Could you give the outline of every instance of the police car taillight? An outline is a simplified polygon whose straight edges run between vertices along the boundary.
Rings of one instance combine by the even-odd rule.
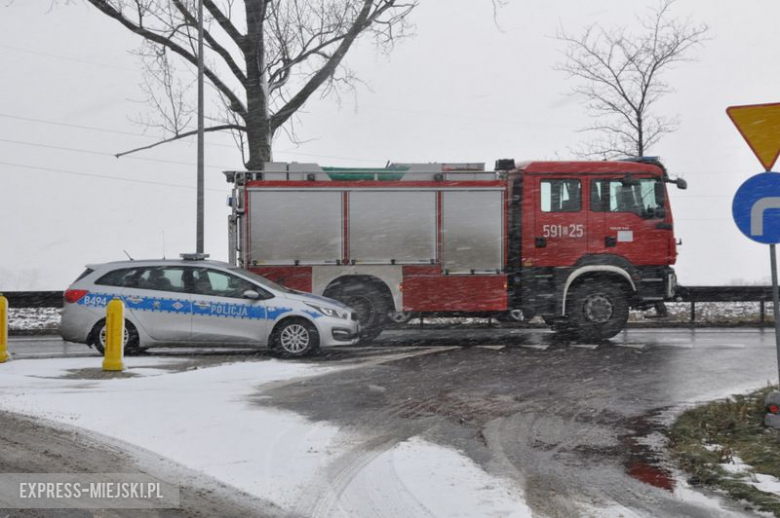
[[[64,301],[67,303],[76,303],[82,298],[90,292],[87,290],[69,289],[64,292]]]

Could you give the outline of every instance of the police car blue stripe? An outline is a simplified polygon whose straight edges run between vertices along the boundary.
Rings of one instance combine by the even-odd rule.
[[[192,311],[195,316],[212,316],[228,318],[262,320],[267,318],[266,308],[261,305],[252,305],[232,303],[212,302],[201,305],[193,304]]]
[[[91,293],[78,301],[78,305],[96,308],[105,308],[110,300],[117,298],[121,299],[127,308],[132,310],[179,314],[192,314],[196,316],[210,316],[226,318],[258,320],[275,320],[284,314],[294,311],[289,307],[266,307],[262,305],[256,305],[220,302],[205,302],[201,305],[193,304],[188,300],[182,299],[159,297],[147,297],[130,295],[120,296],[108,293]],[[322,316],[317,312],[304,311],[313,318],[318,318]]]

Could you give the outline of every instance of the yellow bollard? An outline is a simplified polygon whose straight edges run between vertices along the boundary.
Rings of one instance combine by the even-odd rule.
[[[0,295],[0,363],[3,363],[11,359],[7,349],[8,341],[8,302],[5,296]]]
[[[115,298],[108,303],[106,311],[106,337],[105,352],[102,367],[102,371],[120,371],[124,370],[123,359],[123,343],[125,327],[124,314],[124,306],[121,300]]]

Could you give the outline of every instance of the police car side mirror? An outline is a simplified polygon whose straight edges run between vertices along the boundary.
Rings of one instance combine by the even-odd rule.
[[[242,293],[244,299],[245,298],[252,300],[258,300],[261,298],[259,293],[257,291],[253,290],[247,290]]]

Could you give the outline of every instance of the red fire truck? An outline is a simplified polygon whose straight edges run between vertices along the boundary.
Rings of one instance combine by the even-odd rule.
[[[656,158],[606,162],[525,162],[504,159],[497,161],[495,171],[486,171],[482,164],[395,164],[379,169],[326,168],[311,164],[268,163],[262,172],[225,172],[233,187],[230,218],[230,261],[286,286],[340,300],[356,309],[366,340],[377,336],[390,318],[401,320],[411,314],[495,317],[522,320],[538,315],[557,331],[591,341],[613,337],[625,327],[629,308],[650,309],[675,296],[676,278],[673,269],[677,253],[666,183],[686,188],[684,180],[672,180]]]

